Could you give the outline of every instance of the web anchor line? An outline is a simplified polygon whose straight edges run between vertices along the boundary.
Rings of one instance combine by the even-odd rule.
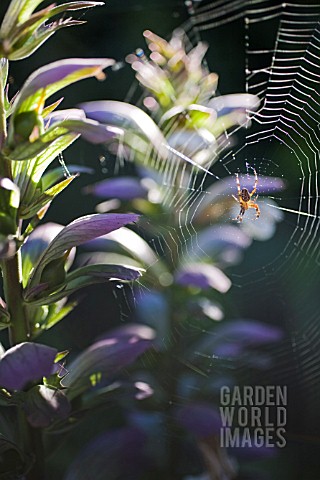
[[[320,215],[316,215],[306,212],[298,210],[291,209],[271,204],[266,204],[269,206],[273,208],[291,213],[298,214],[296,215],[301,215],[320,219]]]

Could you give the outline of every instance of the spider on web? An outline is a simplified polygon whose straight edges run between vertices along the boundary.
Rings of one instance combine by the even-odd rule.
[[[250,208],[255,208],[256,212],[256,219],[258,219],[260,215],[260,210],[258,204],[251,200],[251,197],[256,193],[258,182],[258,178],[256,170],[253,168],[254,173],[255,177],[255,181],[253,189],[250,193],[247,188],[241,188],[239,176],[236,172],[236,180],[238,192],[238,199],[236,196],[232,195],[235,200],[239,203],[241,208],[238,216],[234,220],[241,222],[246,211]]]

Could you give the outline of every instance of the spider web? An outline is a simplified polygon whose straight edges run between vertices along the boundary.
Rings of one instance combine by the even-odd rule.
[[[215,42],[215,34],[231,39],[235,30],[241,34],[243,49],[243,78],[246,92],[256,95],[260,100],[258,109],[248,110],[246,126],[224,134],[217,149],[213,146],[210,158],[200,168],[189,163],[183,148],[170,151],[165,161],[154,154],[146,157],[146,165],[158,173],[162,183],[162,204],[175,209],[177,222],[169,224],[164,214],[159,216],[159,236],[150,241],[160,258],[168,251],[172,260],[187,262],[196,259],[202,248],[197,242],[196,227],[197,216],[212,200],[211,186],[221,179],[224,191],[216,191],[217,196],[236,194],[235,172],[242,172],[241,181],[249,180],[253,187],[252,165],[257,171],[261,185],[264,177],[276,177],[282,179],[287,187],[279,193],[269,189],[263,202],[276,211],[283,212],[283,218],[265,254],[263,242],[254,242],[249,255],[255,259],[255,269],[245,260],[230,272],[234,287],[228,298],[235,306],[241,298],[242,316],[276,324],[287,330],[289,341],[272,352],[277,369],[276,378],[287,384],[304,409],[301,422],[305,423],[304,433],[315,432],[320,419],[316,408],[320,398],[320,368],[318,358],[320,339],[318,290],[320,253],[319,244],[319,200],[320,100],[319,96],[320,64],[320,6],[318,1],[298,2],[282,2],[267,0],[250,0],[193,1],[187,0],[185,4],[191,18],[183,25],[190,41],[190,47],[202,39],[209,41],[216,57],[223,56],[224,46]],[[172,136],[179,127],[173,120],[165,133]],[[208,358],[208,369],[216,369],[217,365]],[[218,71],[214,61],[209,70]],[[225,221],[229,223],[232,218],[228,215]],[[133,104],[131,91],[128,97]],[[244,378],[249,378],[247,373],[243,372]],[[229,66],[232,72],[232,57]]]
[[[257,256],[257,269],[246,272],[242,264],[233,277],[233,282],[238,286],[239,298],[251,303],[257,301],[259,307],[251,317],[274,321],[287,329],[291,343],[274,354],[280,380],[284,380],[303,407],[304,431],[316,431],[319,418],[316,412],[320,394],[318,350],[320,341],[319,310],[316,289],[319,284],[319,142],[320,101],[319,96],[320,62],[320,2],[278,2],[255,0],[249,2],[236,0],[211,2],[186,2],[189,10],[195,41],[199,38],[209,39],[211,33],[219,29],[225,29],[225,36],[230,35],[237,22],[243,23],[245,75],[246,91],[259,96],[260,106],[256,112],[247,111],[252,125],[247,130],[243,142],[228,150],[219,160],[229,175],[246,162],[254,165],[260,175],[273,175],[284,179],[288,188],[279,195],[268,194],[268,199],[274,199],[285,214],[284,220],[272,241],[275,245],[273,258],[266,258],[261,251]],[[269,313],[277,314],[278,318],[268,318]]]

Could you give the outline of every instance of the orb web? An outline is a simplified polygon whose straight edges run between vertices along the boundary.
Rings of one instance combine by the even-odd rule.
[[[237,128],[226,130],[219,140],[219,144],[213,146],[206,161],[199,165],[193,163],[183,147],[170,149],[165,159],[150,150],[144,161],[144,167],[152,171],[161,191],[161,205],[174,213],[173,221],[162,211],[156,219],[159,234],[149,236],[140,230],[156,253],[159,262],[168,257],[173,264],[193,262],[207,253],[198,241],[197,219],[206,208],[215,207],[216,199],[237,195],[235,173],[239,173],[241,182],[253,181],[252,168],[256,169],[259,178],[258,191],[262,189],[265,177],[283,182],[284,188],[279,190],[267,187],[259,200],[263,217],[264,205],[283,215],[266,250],[263,242],[255,241],[241,263],[227,271],[234,285],[225,303],[232,303],[234,314],[278,325],[287,332],[288,341],[283,343],[280,348],[270,348],[280,384],[284,382],[300,397],[304,397],[305,417],[314,418],[314,409],[320,397],[320,371],[318,359],[318,346],[320,340],[318,291],[319,277],[319,200],[320,100],[319,96],[320,64],[320,2],[282,2],[267,0],[251,0],[185,1],[190,19],[182,25],[191,47],[203,39],[211,43],[210,50],[223,52],[225,45],[209,41],[217,31],[232,39],[235,24],[242,38],[243,52],[243,91],[257,96],[257,104],[246,110],[246,120]],[[230,236],[240,235],[243,226],[232,222],[233,216],[229,208],[222,208],[220,223],[231,224]],[[164,133],[167,138],[179,131],[178,121],[172,120],[168,124]],[[208,358],[208,371],[219,369],[219,359]],[[128,94],[127,100],[135,104],[136,85]],[[240,366],[239,370],[244,379],[250,380],[250,371]],[[211,71],[219,71],[219,65],[207,58]],[[253,225],[254,219],[248,216],[242,224]],[[195,320],[192,326],[195,333],[201,329]],[[149,288],[141,280],[141,290]],[[251,262],[246,262],[246,256],[251,255]],[[124,162],[122,152],[118,162]],[[241,312],[236,309],[241,303]],[[259,229],[258,220],[254,227]]]
[[[319,284],[319,148],[320,102],[319,91],[320,69],[320,2],[276,2],[259,0],[247,2],[234,0],[219,2],[188,2],[195,38],[209,38],[210,32],[223,27],[230,36],[235,22],[243,22],[245,83],[247,92],[256,95],[261,100],[257,111],[248,111],[250,125],[241,144],[237,144],[221,155],[220,160],[227,174],[231,174],[247,162],[255,166],[260,176],[271,175],[284,179],[287,188],[280,192],[267,195],[267,201],[274,200],[273,208],[281,209],[284,214],[283,220],[272,240],[274,244],[274,256],[265,258],[262,243],[257,257],[257,268],[246,272],[241,264],[233,276],[233,281],[239,288],[239,297],[257,305],[255,317],[275,322],[287,329],[290,343],[274,353],[274,359],[278,367],[279,377],[287,382],[306,407],[304,415],[317,424],[315,410],[320,394],[318,347],[320,341],[319,304],[316,291]],[[268,312],[277,312],[277,318],[268,318]],[[261,309],[266,310],[262,316]]]

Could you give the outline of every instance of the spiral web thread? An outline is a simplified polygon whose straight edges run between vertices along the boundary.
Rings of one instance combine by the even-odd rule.
[[[258,111],[248,113],[251,123],[242,144],[228,150],[220,161],[228,173],[233,172],[241,161],[253,162],[260,174],[274,174],[289,181],[297,181],[297,197],[290,198],[283,192],[275,198],[279,207],[286,213],[282,235],[286,242],[270,261],[259,266],[255,272],[239,272],[233,279],[241,288],[241,296],[252,302],[259,290],[262,309],[272,302],[284,306],[279,308],[279,323],[286,326],[291,339],[290,344],[274,353],[280,379],[301,392],[307,409],[315,422],[315,409],[320,397],[320,370],[318,355],[320,341],[319,304],[316,299],[319,282],[320,241],[319,228],[319,201],[320,99],[319,95],[320,65],[320,2],[273,2],[269,0],[223,0],[212,2],[186,2],[190,15],[194,39],[209,38],[211,30],[225,26],[232,28],[233,22],[243,22],[243,34],[245,38],[245,65],[246,91],[259,96],[260,104]]]
[[[226,35],[232,35],[234,25],[241,26],[244,46],[244,75],[246,92],[259,97],[259,108],[247,112],[246,129],[242,126],[224,134],[219,143],[219,149],[213,146],[210,158],[201,168],[189,162],[183,148],[170,150],[166,160],[153,153],[145,156],[147,165],[160,174],[163,194],[162,204],[174,209],[178,222],[171,224],[161,217],[158,223],[159,235],[150,242],[161,259],[167,250],[172,261],[195,261],[202,247],[197,244],[195,218],[211,198],[207,187],[221,179],[229,195],[236,192],[234,172],[249,173],[246,165],[255,166],[261,182],[264,176],[279,177],[289,184],[297,185],[295,197],[285,191],[267,194],[266,202],[283,211],[285,215],[273,240],[274,252],[271,258],[265,257],[262,241],[255,270],[246,272],[240,263],[232,275],[233,284],[237,289],[242,305],[247,305],[247,311],[242,312],[244,317],[269,322],[268,311],[278,316],[272,322],[287,330],[289,341],[276,348],[270,347],[279,382],[287,384],[298,395],[304,398],[306,414],[313,416],[320,397],[320,370],[318,355],[320,341],[319,306],[316,301],[319,282],[320,243],[319,226],[319,206],[320,96],[320,6],[318,1],[280,3],[272,0],[241,0],[195,1],[187,0],[185,4],[189,14],[189,20],[182,25],[190,42],[190,48],[203,39],[210,42],[211,33],[225,28]],[[219,371],[219,359],[207,358],[207,371]],[[166,128],[165,135],[171,135],[180,129],[173,119]],[[238,365],[238,373],[250,382],[247,366]],[[127,99],[136,104],[131,89]],[[193,327],[196,334],[199,328],[195,319]],[[226,194],[217,190],[217,196]],[[210,69],[216,71],[216,64]],[[215,49],[214,43],[209,49]],[[222,360],[221,367],[226,367]]]

